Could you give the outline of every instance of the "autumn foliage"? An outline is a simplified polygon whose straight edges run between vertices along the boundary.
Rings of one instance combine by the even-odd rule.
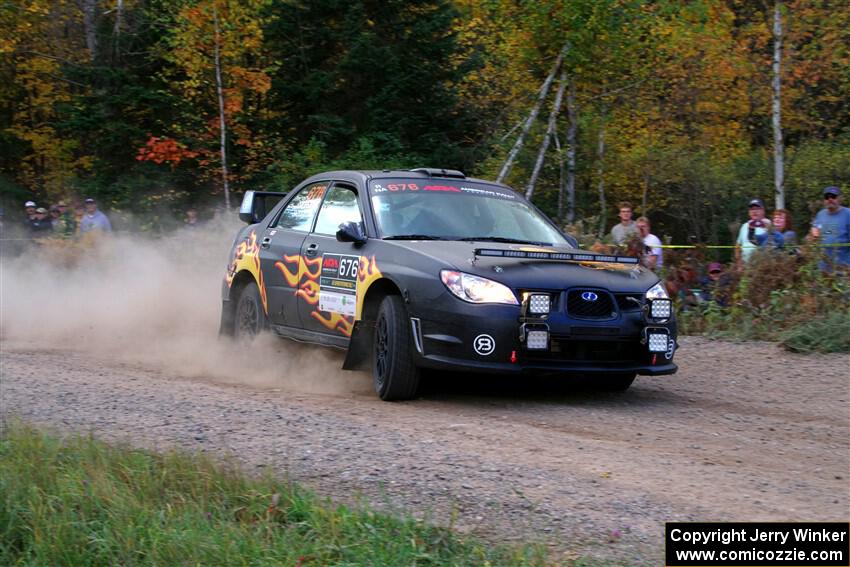
[[[141,161],[151,161],[158,164],[168,163],[173,167],[177,166],[182,160],[194,158],[198,156],[198,152],[189,150],[182,144],[171,138],[163,137],[150,136],[144,147],[140,148],[136,156],[136,160]]]
[[[569,172],[575,184],[575,218],[605,233],[616,220],[616,202],[627,199],[652,220],[654,232],[680,243],[729,244],[749,198],[773,199],[771,96],[774,6],[779,5],[785,28],[781,69],[787,205],[804,228],[825,185],[850,186],[850,13],[837,3],[808,0],[761,2],[734,0],[543,0],[535,2],[455,0],[361,2],[261,0],[104,1],[24,0],[0,5],[0,167],[3,204],[12,210],[26,197],[40,200],[76,197],[83,189],[118,208],[140,211],[154,203],[218,199],[227,180],[236,193],[255,187],[287,189],[304,176],[324,169],[441,166],[495,179],[559,52],[568,45],[562,68],[568,85],[534,193],[535,203],[553,217],[563,213],[563,181]],[[547,130],[551,100],[559,88],[559,74],[505,181],[521,190],[529,181]]]

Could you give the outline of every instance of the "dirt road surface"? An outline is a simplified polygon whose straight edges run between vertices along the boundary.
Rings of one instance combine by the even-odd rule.
[[[24,343],[2,342],[1,413],[64,431],[92,432],[98,437],[153,448],[176,447],[236,456],[250,470],[274,470],[341,502],[354,502],[361,494],[382,507],[429,517],[434,522],[499,541],[536,541],[551,546],[554,560],[588,554],[632,563],[661,564],[664,521],[847,520],[850,516],[850,357],[845,355],[803,356],[784,352],[774,344],[717,342],[686,337],[678,356],[681,371],[673,377],[640,378],[627,393],[601,393],[554,380],[524,381],[448,376],[431,383],[421,398],[405,403],[383,403],[375,397],[366,373],[313,374],[312,381],[335,380],[335,387],[293,388],[285,376],[302,373],[299,360],[324,358],[329,370],[342,361],[339,353],[312,347],[289,347],[268,359],[278,377],[252,383],[245,375],[226,379],[197,370],[189,359],[206,353],[187,354],[185,369],[65,350],[37,348]]]

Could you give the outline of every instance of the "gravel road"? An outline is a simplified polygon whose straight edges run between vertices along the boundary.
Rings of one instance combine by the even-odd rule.
[[[664,521],[847,520],[850,516],[850,357],[844,355],[804,356],[786,353],[773,344],[717,342],[686,337],[678,354],[679,374],[670,377],[640,378],[627,393],[601,393],[554,380],[515,381],[485,377],[444,376],[430,383],[422,398],[406,403],[384,403],[371,394],[368,375],[335,370],[342,359],[337,352],[310,347],[282,346],[263,363],[275,371],[258,381],[250,375],[199,368],[193,359],[206,357],[206,352],[185,353],[185,363],[164,365],[158,360],[44,347],[29,342],[2,341],[0,403],[3,414],[64,431],[93,432],[97,437],[156,448],[176,447],[237,456],[249,470],[274,470],[340,502],[353,502],[362,495],[383,508],[405,511],[497,541],[537,541],[551,546],[554,560],[588,554],[634,563],[662,563]],[[306,373],[307,360],[325,362]]]

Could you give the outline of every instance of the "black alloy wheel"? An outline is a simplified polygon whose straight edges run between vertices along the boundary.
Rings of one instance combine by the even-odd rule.
[[[237,340],[250,341],[254,340],[256,336],[267,328],[267,322],[260,295],[258,286],[254,282],[250,282],[242,291],[239,296],[236,307],[236,313],[234,325],[234,335]]]
[[[412,334],[406,309],[401,298],[396,295],[390,295],[384,298],[380,306],[374,332],[372,373],[375,391],[382,400],[389,401],[411,399],[417,394],[420,380],[420,369],[413,363]]]

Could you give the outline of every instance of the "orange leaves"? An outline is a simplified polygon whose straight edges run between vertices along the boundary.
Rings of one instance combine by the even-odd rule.
[[[189,150],[182,144],[171,138],[165,137],[157,137],[149,134],[149,138],[144,147],[139,148],[136,157],[136,161],[152,161],[158,164],[167,163],[174,167],[184,159],[189,159],[199,156],[198,152]]]

